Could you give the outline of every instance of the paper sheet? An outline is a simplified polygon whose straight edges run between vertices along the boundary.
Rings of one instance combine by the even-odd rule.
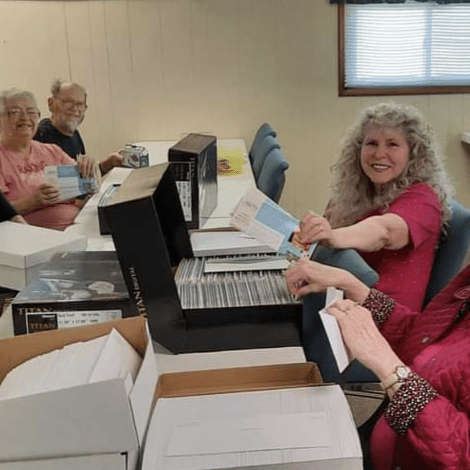
[[[64,165],[50,166],[51,165],[45,167],[45,180],[57,187],[60,193],[60,200],[68,200],[83,195],[96,193],[99,189],[99,182],[94,178],[87,179],[82,177],[78,169],[78,165]]]
[[[330,343],[340,373],[344,371],[351,361],[354,359],[343,341],[340,329],[336,319],[324,310],[336,300],[343,299],[343,292],[333,287],[328,287],[326,297],[325,308],[320,311],[319,314]]]
[[[252,188],[240,199],[232,212],[230,220],[230,225],[254,237],[260,242],[266,244],[279,253],[297,259],[310,257],[316,247],[315,243],[311,245],[308,253],[292,244],[291,239],[295,231],[299,226],[300,221],[288,213],[273,201],[256,188]]]

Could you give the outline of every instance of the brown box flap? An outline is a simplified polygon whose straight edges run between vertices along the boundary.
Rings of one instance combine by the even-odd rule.
[[[168,373],[162,374],[159,378],[156,391],[155,401],[159,398],[177,397],[210,394],[287,388],[323,384],[321,376],[316,364],[307,362],[306,363],[269,365],[264,366],[242,367],[214,370]]]

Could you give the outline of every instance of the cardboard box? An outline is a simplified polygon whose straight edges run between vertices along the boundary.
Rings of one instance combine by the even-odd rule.
[[[135,312],[129,296],[116,253],[111,251],[83,251],[79,252],[61,252],[54,254],[50,261],[41,265],[34,280],[23,290],[17,294],[12,303],[12,315],[15,335],[76,326],[114,320],[134,316]]]
[[[0,470],[126,470],[127,458],[125,454],[101,454],[81,457],[71,457],[51,459],[35,460],[0,463]]]
[[[333,469],[362,470],[362,454],[357,431],[346,399],[339,385],[322,385],[320,374],[313,363],[301,363],[207,371],[172,373],[161,375],[157,386],[156,403],[151,419],[144,452],[142,470],[249,470],[329,470]]]
[[[87,238],[83,235],[73,235],[69,233],[35,226],[7,221],[0,223],[0,286],[20,291],[33,279],[40,264],[49,260],[54,253],[61,251],[78,251],[85,250],[87,246]]]
[[[201,227],[216,207],[218,200],[217,177],[217,140],[215,136],[191,133],[171,147],[168,152],[168,159],[171,163],[187,227],[191,229],[197,229]]]
[[[0,423],[0,462],[7,466],[10,462],[63,459],[71,457],[114,455],[114,461],[122,461],[121,453],[125,457],[126,465],[123,469],[134,470],[146,430],[157,379],[157,371],[154,351],[148,332],[146,320],[139,316],[114,322],[102,323],[80,327],[19,336],[0,341],[0,382],[13,367],[29,359],[71,343],[95,338],[109,333],[114,326],[144,359],[129,396],[126,392],[125,380],[115,379],[23,397],[0,401],[0,414],[3,418]],[[96,457],[95,461],[106,460],[106,457]],[[64,466],[60,468],[76,468]]]
[[[182,309],[172,270],[184,258],[192,258],[192,251],[188,232],[184,222],[181,206],[169,164],[161,164],[133,171],[125,180],[105,208],[107,218],[126,283],[137,313],[148,317],[150,331],[153,339],[174,353],[212,351],[232,349],[249,349],[265,347],[297,346],[301,344],[301,304],[273,305],[231,308],[216,308]]]

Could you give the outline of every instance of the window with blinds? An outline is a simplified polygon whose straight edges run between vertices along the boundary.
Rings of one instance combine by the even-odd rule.
[[[374,4],[360,5],[356,4],[340,5],[340,94],[346,95],[385,94],[451,93],[470,92],[470,4],[438,5],[434,3],[422,3],[410,1],[404,4]]]

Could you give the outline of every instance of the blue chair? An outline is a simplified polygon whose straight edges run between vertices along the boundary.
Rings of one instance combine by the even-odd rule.
[[[277,203],[281,196],[284,186],[286,178],[285,171],[289,168],[289,164],[285,158],[279,147],[275,147],[268,153],[262,166],[257,181],[257,185],[260,190],[270,198]]]
[[[449,223],[447,233],[438,245],[424,302],[424,306],[460,271],[466,261],[470,251],[470,211],[455,200],[450,202],[452,213],[452,217]]]
[[[276,138],[271,135],[266,135],[252,150],[251,158],[251,162],[254,176],[257,182],[261,171],[261,170],[266,158],[270,152],[274,149],[280,149],[280,146]]]
[[[249,153],[250,160],[252,160],[252,154],[253,154],[255,150],[263,139],[265,136],[269,135],[273,137],[277,137],[277,134],[272,127],[272,126],[267,123],[263,123],[258,129],[254,137]]]

